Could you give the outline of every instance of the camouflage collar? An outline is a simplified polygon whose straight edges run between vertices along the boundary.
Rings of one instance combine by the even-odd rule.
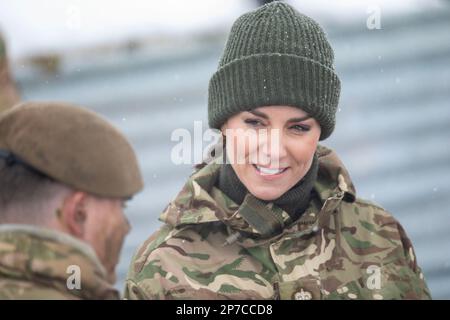
[[[314,187],[323,204],[329,198],[334,196],[340,192],[344,192],[344,200],[350,202],[356,201],[356,191],[352,181],[348,172],[344,165],[334,151],[324,146],[318,145],[317,152],[319,159],[319,171],[317,180]]]
[[[24,280],[50,287],[62,292],[84,299],[98,299],[119,298],[117,291],[106,281],[106,273],[92,248],[83,242],[59,231],[28,225],[5,224],[0,226],[0,277],[5,277],[13,279]],[[71,266],[79,267],[81,276],[80,285],[81,289],[69,289],[67,284]]]
[[[285,231],[290,230],[289,225],[293,225],[287,213],[275,206],[267,206],[263,208],[256,198],[250,198],[240,206],[235,203],[220,190],[214,186],[219,173],[221,164],[212,162],[192,175],[176,198],[169,205],[161,215],[160,220],[178,228],[184,226],[212,222],[222,221],[232,230],[258,238],[266,238],[273,234],[273,230],[256,230],[253,226],[258,222],[251,222],[245,214],[245,210],[268,210],[274,221],[273,228],[279,228]],[[322,215],[330,210],[331,199],[334,207],[341,200],[353,202],[355,198],[355,189],[347,171],[342,163],[333,151],[323,146],[318,146],[317,153],[319,160],[319,174],[314,189],[318,197],[318,201],[313,200],[305,213],[295,224],[307,226],[311,226],[318,223],[319,210]],[[233,241],[237,240],[239,236],[235,235]]]

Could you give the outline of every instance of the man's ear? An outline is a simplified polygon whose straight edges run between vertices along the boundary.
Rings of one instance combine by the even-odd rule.
[[[85,231],[85,225],[87,218],[87,206],[88,196],[86,193],[77,191],[78,192],[71,193],[64,201],[60,214],[60,221],[64,228],[72,235],[78,238],[83,238]]]

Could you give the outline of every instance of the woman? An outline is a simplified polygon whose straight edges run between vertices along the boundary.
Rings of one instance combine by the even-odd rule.
[[[347,171],[334,152],[317,144],[333,132],[341,84],[333,68],[333,51],[318,23],[280,2],[274,2],[242,16],[234,23],[218,69],[210,80],[208,113],[210,126],[221,130],[225,140],[225,153],[229,163],[222,164],[217,158],[193,174],[177,197],[169,205],[161,217],[166,224],[142,245],[133,259],[124,295],[130,299],[400,299],[428,299],[430,295],[415,257],[413,248],[401,225],[381,207],[357,198],[354,186]]]

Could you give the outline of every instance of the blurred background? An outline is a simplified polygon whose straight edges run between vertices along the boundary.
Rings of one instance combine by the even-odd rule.
[[[174,1],[131,0],[123,1],[95,0],[1,0],[0,5],[0,32],[4,41],[0,41],[0,110],[20,100],[62,100],[86,106],[100,113],[121,129],[136,148],[146,184],[146,189],[132,200],[127,210],[133,229],[125,243],[119,267],[117,288],[122,289],[130,259],[137,247],[160,226],[158,216],[180,189],[192,171],[192,165],[176,165],[171,162],[171,150],[177,143],[170,140],[172,131],[181,127],[193,132],[194,121],[207,119],[207,91],[209,78],[216,69],[228,33],[234,20],[241,14],[266,2],[253,0],[208,0]],[[335,149],[351,173],[359,196],[377,202],[388,210],[402,223],[413,242],[419,263],[422,267],[434,298],[450,299],[450,0],[363,1],[359,0],[295,0],[287,2],[319,22],[328,34],[335,51],[336,67],[343,84],[335,134],[322,144]]]

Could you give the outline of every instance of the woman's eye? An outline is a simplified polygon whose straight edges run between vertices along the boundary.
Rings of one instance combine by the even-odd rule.
[[[306,132],[310,130],[310,127],[305,125],[294,125],[289,128],[299,132]]]
[[[250,125],[251,126],[262,126],[263,124],[260,120],[256,119],[245,119],[244,121],[245,123]]]

